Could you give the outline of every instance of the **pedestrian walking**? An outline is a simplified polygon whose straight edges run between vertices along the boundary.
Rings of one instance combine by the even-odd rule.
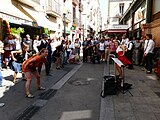
[[[32,57],[23,62],[22,67],[22,71],[23,71],[27,81],[26,82],[25,87],[26,93],[26,97],[29,98],[34,98],[34,94],[33,96],[30,92],[30,86],[32,78],[31,74],[33,74],[36,79],[37,89],[40,90],[45,90],[45,88],[41,86],[40,79],[40,75],[38,71],[37,72],[37,68],[38,66],[42,66],[42,64],[46,62],[48,53],[48,50],[45,48],[43,48],[39,53],[39,54]]]

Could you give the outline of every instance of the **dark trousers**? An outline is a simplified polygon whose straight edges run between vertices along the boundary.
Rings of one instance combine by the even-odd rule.
[[[146,57],[146,66],[145,66],[147,71],[153,72],[152,71],[153,63],[152,59],[153,61],[153,54],[152,53],[148,53]]]
[[[127,59],[132,63],[128,66],[128,68],[133,69],[133,52],[131,51],[127,51],[125,55],[126,55]]]
[[[87,53],[86,48],[83,48],[83,62],[87,62]]]

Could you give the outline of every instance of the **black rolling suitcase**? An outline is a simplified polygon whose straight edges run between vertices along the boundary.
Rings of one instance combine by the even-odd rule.
[[[111,75],[110,72],[109,60],[111,60],[110,57],[115,57],[115,55],[111,54],[110,54],[107,62],[108,74],[109,75],[105,75],[103,78],[103,84],[102,88],[103,86],[101,93],[101,97],[103,98],[108,95],[116,95],[118,91],[119,87],[117,87],[121,85],[119,85],[120,83],[118,81],[119,76],[116,76],[116,72],[115,74],[114,72],[115,75]]]
[[[116,95],[117,93],[117,86],[115,81],[115,77],[113,76],[104,76],[104,85],[103,89],[101,93],[101,97],[103,97],[103,98],[108,95]]]

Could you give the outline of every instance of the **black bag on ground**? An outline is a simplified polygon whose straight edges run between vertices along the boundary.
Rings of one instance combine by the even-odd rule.
[[[126,83],[124,83],[123,86],[122,90],[123,89],[124,90],[128,90],[132,88],[132,84]]]
[[[117,83],[115,81],[115,77],[113,76],[104,76],[104,87],[101,93],[101,97],[105,97],[107,95],[116,95],[118,90],[117,85]]]

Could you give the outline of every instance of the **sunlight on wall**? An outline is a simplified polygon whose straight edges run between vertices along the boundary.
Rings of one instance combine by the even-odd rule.
[[[67,112],[63,112],[62,117],[61,116],[60,120],[72,120],[85,119],[89,119],[90,117],[90,120],[92,115],[91,114],[92,111],[90,110],[82,110],[80,111],[73,111]]]

